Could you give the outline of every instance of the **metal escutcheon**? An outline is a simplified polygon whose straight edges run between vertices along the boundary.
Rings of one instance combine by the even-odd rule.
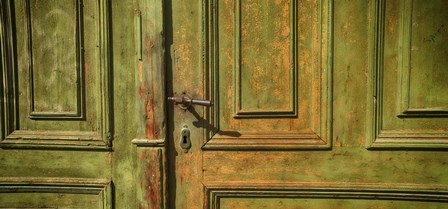
[[[184,150],[184,151],[186,154],[191,147],[190,132],[187,125],[184,125],[181,131],[180,147]]]

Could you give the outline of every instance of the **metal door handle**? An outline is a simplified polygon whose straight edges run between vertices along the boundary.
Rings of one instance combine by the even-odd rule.
[[[168,97],[168,100],[173,102],[178,105],[183,109],[187,109],[192,105],[197,105],[206,106],[208,107],[213,105],[213,102],[209,100],[205,100],[193,99],[189,98],[187,95],[183,94],[184,95],[178,96]]]

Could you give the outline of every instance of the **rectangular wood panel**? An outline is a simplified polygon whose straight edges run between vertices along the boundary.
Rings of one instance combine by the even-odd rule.
[[[83,51],[83,17],[82,6],[80,0],[72,1],[59,1],[43,4],[33,0],[26,0],[29,56],[30,96],[30,103],[31,107],[30,118],[35,119],[56,118],[84,118],[84,73],[83,74],[84,67],[82,49]]]
[[[331,16],[331,4],[326,1],[316,1],[306,2],[294,0],[266,1],[237,0],[223,1],[209,0],[205,2],[206,19],[205,23],[206,33],[206,68],[208,93],[215,104],[208,117],[211,124],[209,139],[203,148],[211,149],[324,149],[331,146],[330,137],[331,106],[329,102],[331,97],[331,63],[329,57],[330,49],[329,45],[331,22],[328,18]]]
[[[234,36],[234,45],[235,91],[233,100],[235,101],[235,117],[243,118],[266,117],[279,117],[286,116],[295,117],[297,114],[297,50],[297,32],[296,22],[297,16],[296,1],[258,1],[236,0],[235,5],[234,30],[236,34]],[[224,44],[228,40],[222,40]]]
[[[3,2],[2,13],[6,16],[3,34],[8,34],[2,41],[7,55],[2,73],[5,101],[2,105],[2,139],[1,146],[11,148],[30,148],[53,149],[57,148],[92,149],[110,149],[112,137],[111,114],[111,85],[109,39],[109,11],[108,0],[94,1],[71,0],[52,4],[39,4],[32,0],[23,0],[12,2]]]
[[[212,209],[229,208],[258,208],[262,207],[273,208],[338,208],[342,205],[347,206],[349,201],[350,206],[361,208],[366,208],[382,206],[387,208],[402,207],[409,207],[409,201],[413,201],[413,206],[426,207],[430,205],[434,207],[446,207],[448,199],[448,193],[446,188],[430,185],[407,184],[403,185],[361,184],[345,183],[305,183],[261,185],[221,185],[205,186],[204,190],[207,192],[206,204],[206,208]]]
[[[368,137],[368,147],[374,148],[378,147],[437,148],[448,148],[448,126],[447,101],[448,75],[445,64],[448,53],[446,46],[448,31],[445,27],[448,23],[448,17],[444,11],[448,5],[443,1],[432,1],[430,5],[423,1],[418,0],[406,1],[396,1],[378,0],[372,3],[372,12],[375,22],[372,36],[377,38],[372,45],[372,61],[373,83],[371,91],[373,96],[370,101],[372,118],[372,131]]]
[[[446,93],[448,88],[448,80],[447,61],[448,51],[445,49],[448,41],[446,37],[448,34],[448,22],[443,12],[447,9],[445,1],[433,1],[429,7],[425,1],[413,0],[411,1],[406,1],[402,7],[402,35],[401,42],[402,50],[399,56],[399,67],[401,90],[402,112],[398,117],[448,117],[448,94]]]
[[[112,191],[111,182],[106,180],[74,179],[58,179],[36,178],[0,178],[0,208],[54,208],[105,209],[112,208]]]

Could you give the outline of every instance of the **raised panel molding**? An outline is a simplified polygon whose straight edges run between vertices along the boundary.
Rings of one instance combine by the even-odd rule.
[[[287,14],[282,21],[288,20],[290,28],[288,40],[288,51],[290,59],[288,65],[290,79],[288,92],[283,95],[289,95],[289,103],[280,109],[264,109],[250,110],[242,108],[242,73],[241,66],[244,55],[241,54],[242,42],[242,4],[241,0],[230,1],[233,6],[228,6],[225,12],[233,13],[234,17],[226,15],[230,18],[224,22],[220,16],[219,10],[221,2],[217,0],[203,0],[204,53],[205,97],[214,101],[213,107],[207,113],[208,129],[204,136],[205,140],[202,150],[292,150],[327,149],[332,147],[331,134],[332,67],[332,1],[322,0],[314,1],[300,8],[299,1],[295,0],[287,1],[289,10],[282,12]],[[243,121],[248,124],[260,120],[258,124],[262,124],[266,121],[280,120],[282,130],[276,131],[268,128],[248,131],[229,128],[222,128],[222,120],[232,120],[236,125]],[[301,56],[309,58],[300,65],[300,53],[298,48],[300,32],[299,24],[310,28],[309,33],[303,36],[313,41],[306,55]],[[225,101],[231,113],[231,119],[222,119],[223,108],[221,96],[225,95],[234,101]],[[225,92],[225,88],[220,89],[220,84],[229,77],[220,77],[220,73],[225,71],[231,71],[233,76],[230,80],[229,91]],[[232,55],[221,53],[220,37],[227,36],[224,42],[233,42],[230,50]],[[301,21],[299,8],[306,10],[312,8],[310,20]],[[220,60],[220,59],[233,59],[231,68],[220,67]],[[232,29],[221,35],[220,27],[228,29],[230,25]],[[300,79],[310,83],[307,87],[300,83]],[[311,95],[300,95],[305,88]],[[292,123],[303,124],[300,128]],[[299,74],[308,70],[307,74]],[[298,107],[302,105],[302,110]]]
[[[435,118],[448,117],[448,108],[435,108],[431,107],[425,108],[414,108],[410,107],[411,86],[411,64],[412,36],[413,26],[412,28],[413,12],[413,4],[414,0],[403,1],[402,4],[403,15],[401,15],[401,21],[403,24],[402,28],[401,49],[401,53],[399,53],[399,67],[398,69],[401,82],[401,87],[399,90],[399,92],[402,104],[401,111],[398,115],[398,117],[403,118]]]
[[[289,75],[290,80],[289,85],[290,85],[289,94],[289,108],[285,110],[244,110],[242,106],[243,101],[242,92],[242,74],[241,70],[242,64],[242,54],[241,50],[242,41],[241,37],[242,29],[241,24],[242,20],[241,7],[241,0],[235,0],[235,18],[234,22],[235,38],[234,43],[235,41],[234,54],[235,54],[234,63],[235,78],[234,109],[235,114],[234,117],[239,118],[249,118],[272,117],[297,117],[298,90],[297,92],[298,84],[297,75],[298,70],[297,55],[297,8],[297,0],[290,0],[289,25],[292,34],[289,38],[289,56],[290,62],[288,66],[291,68]],[[275,68],[275,66],[270,66],[271,68]]]
[[[448,149],[448,131],[445,129],[432,129],[423,127],[419,129],[406,128],[391,130],[384,130],[384,95],[385,73],[385,35],[387,30],[385,25],[387,20],[386,13],[386,4],[387,0],[376,0],[371,2],[371,11],[373,23],[371,26],[371,32],[372,42],[370,43],[371,55],[370,70],[371,68],[371,85],[369,85],[371,96],[368,101],[368,109],[367,113],[368,123],[367,137],[366,145],[368,149]],[[414,108],[410,107],[410,83],[412,40],[412,36],[413,2],[416,0],[402,0],[398,2],[401,14],[396,14],[399,18],[398,22],[401,26],[393,29],[399,29],[399,35],[398,63],[397,67],[398,75],[397,96],[394,98],[397,103],[397,111],[394,116],[393,123],[405,124],[421,120],[439,120],[448,117],[448,111],[444,108]]]
[[[94,198],[97,198],[99,203],[98,209],[113,209],[113,193],[112,182],[107,179],[81,179],[49,178],[26,178],[0,177],[0,195],[5,195],[19,193],[30,193],[38,195],[39,194],[53,194],[58,195],[62,194],[75,195],[81,194],[86,195],[90,195]],[[49,204],[45,207],[55,208],[59,208],[58,206],[52,205],[63,200],[56,197],[54,202],[48,202],[43,204]],[[21,199],[20,204],[27,208],[31,207],[26,202],[37,202],[34,200]],[[12,206],[5,205],[0,202],[0,207],[10,207]],[[42,204],[34,207],[37,208],[42,208]],[[70,209],[75,205],[70,205]]]
[[[31,112],[29,117],[32,119],[76,119],[80,120],[85,118],[85,102],[84,67],[85,64],[83,60],[84,55],[83,52],[84,47],[83,42],[83,9],[82,0],[76,0],[75,5],[75,20],[73,21],[75,26],[75,33],[73,38],[75,43],[75,52],[64,51],[65,57],[71,54],[75,54],[76,85],[76,93],[75,91],[76,99],[76,110],[66,111],[47,111],[49,110],[42,111],[36,110],[36,91],[35,79],[36,75],[39,70],[35,70],[34,65],[38,65],[34,59],[35,54],[41,54],[33,52],[33,36],[34,38],[33,29],[33,25],[32,10],[30,0],[26,0],[27,29],[28,41],[29,65],[29,82],[30,108]],[[66,88],[64,97],[67,97],[68,93],[67,92],[73,89]],[[57,69],[57,72],[65,71],[68,69]],[[67,23],[66,27],[74,27],[68,24]],[[46,34],[43,36],[50,36],[50,34]],[[63,21],[71,21],[66,19]],[[55,50],[62,50],[60,49],[52,49]],[[46,89],[47,93],[50,90]],[[45,29],[39,29],[44,31]],[[48,82],[46,80],[42,82]]]
[[[367,200],[408,201],[439,202],[448,202],[448,190],[447,186],[433,185],[403,184],[380,184],[358,183],[302,183],[280,184],[257,184],[253,185],[237,184],[225,184],[207,185],[203,187],[206,195],[205,204],[207,209],[219,209],[221,200],[227,198],[284,198],[297,199],[297,204],[300,204],[300,199],[363,199]]]
[[[97,47],[99,48],[98,59],[100,73],[97,87],[99,96],[97,107],[90,107],[98,111],[94,122],[97,129],[91,131],[41,130],[27,130],[21,129],[20,122],[21,118],[19,114],[24,114],[24,111],[19,108],[19,91],[17,55],[17,41],[15,36],[17,27],[14,15],[14,5],[18,2],[2,1],[1,13],[2,15],[2,60],[4,61],[2,67],[2,85],[1,94],[4,101],[1,106],[1,134],[2,140],[0,146],[6,148],[47,149],[77,149],[110,150],[112,145],[113,132],[112,117],[112,83],[110,59],[111,55],[110,46],[110,0],[100,0],[98,3],[97,32],[98,40]],[[78,112],[74,114],[43,113],[43,114],[30,111],[29,119],[45,122],[50,121],[57,121],[61,123],[68,121],[85,121],[85,115],[82,98],[83,92],[83,66],[79,66],[79,79],[78,88],[80,95]],[[82,41],[78,39],[79,45],[77,49],[79,65],[82,65],[83,49]],[[79,8],[77,15],[81,23],[82,18],[80,14],[84,13]],[[78,0],[77,3],[79,7],[84,8],[83,0]],[[79,23],[78,33],[82,33],[82,24]],[[32,82],[32,73],[28,81]],[[28,21],[27,29],[29,32],[29,16]],[[29,0],[24,1],[29,5]],[[33,105],[31,101],[31,111]],[[78,34],[79,39],[82,35]],[[30,67],[29,72],[33,71]]]

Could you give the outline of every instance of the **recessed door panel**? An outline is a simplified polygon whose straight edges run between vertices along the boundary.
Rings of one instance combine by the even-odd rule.
[[[43,3],[39,1],[29,0],[22,0],[9,5],[11,10],[5,9],[11,17],[11,23],[7,25],[9,30],[16,31],[13,37],[6,37],[8,41],[14,44],[11,48],[11,56],[10,65],[3,69],[5,104],[5,113],[2,117],[4,133],[3,146],[20,147],[59,147],[108,149],[112,135],[110,123],[111,118],[109,89],[111,80],[108,64],[109,64],[107,38],[107,24],[104,19],[107,15],[107,1],[98,2],[77,0],[57,1]],[[16,54],[12,50],[17,50]]]
[[[447,129],[448,119],[448,98],[446,93],[448,86],[447,82],[448,76],[445,63],[448,52],[446,48],[448,18],[442,10],[448,9],[446,2],[442,1],[434,1],[429,4],[424,1],[415,0],[409,1],[382,1],[377,1],[376,20],[378,24],[375,34],[378,48],[376,52],[378,60],[374,61],[373,79],[374,77],[372,103],[374,117],[373,122],[373,138],[369,147],[387,147],[446,148],[448,135]]]
[[[327,148],[331,146],[328,123],[331,117],[328,99],[332,96],[329,90],[331,75],[327,68],[328,42],[328,20],[320,18],[329,15],[323,9],[325,2],[307,2],[294,0],[266,1],[234,0],[232,1],[206,1],[208,18],[205,26],[207,33],[207,64],[206,69],[210,98],[216,102],[209,116],[214,128],[204,149],[304,149]]]

